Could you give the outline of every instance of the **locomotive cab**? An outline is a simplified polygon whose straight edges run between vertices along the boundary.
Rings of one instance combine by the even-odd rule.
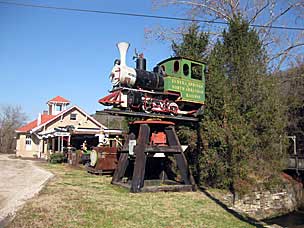
[[[163,71],[166,76],[164,79],[165,83],[164,92],[167,93],[177,93],[181,96],[175,101],[180,103],[184,106],[187,106],[191,109],[193,105],[196,106],[200,106],[204,104],[205,100],[205,76],[206,66],[204,63],[180,57],[173,57],[158,63],[159,68]]]

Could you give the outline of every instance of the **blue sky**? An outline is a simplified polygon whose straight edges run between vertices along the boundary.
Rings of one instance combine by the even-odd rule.
[[[0,5],[0,76],[1,81],[0,98],[0,105],[20,105],[30,120],[36,118],[39,113],[46,109],[46,102],[55,96],[60,95],[68,99],[73,103],[85,109],[89,114],[104,108],[98,103],[98,99],[106,95],[111,86],[108,79],[114,60],[120,56],[115,45],[120,41],[128,41],[131,45],[128,54],[127,61],[129,65],[133,65],[132,57],[136,48],[146,55],[149,70],[158,62],[168,57],[172,54],[169,43],[144,39],[144,30],[157,25],[176,26],[180,22],[155,19],[150,19],[89,13],[72,12]],[[72,1],[64,0],[40,1],[16,0],[15,2],[49,5],[63,7],[81,8],[97,10],[127,12],[177,16],[173,13],[164,9],[153,12],[150,0],[132,1],[124,1],[76,0]]]

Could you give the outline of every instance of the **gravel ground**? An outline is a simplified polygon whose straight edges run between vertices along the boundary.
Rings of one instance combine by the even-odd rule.
[[[4,154],[0,154],[0,227],[4,226],[5,223],[14,216],[15,212],[29,199],[31,198],[41,190],[46,183],[48,179],[52,177],[53,174],[35,165],[38,161],[16,159],[13,155]]]

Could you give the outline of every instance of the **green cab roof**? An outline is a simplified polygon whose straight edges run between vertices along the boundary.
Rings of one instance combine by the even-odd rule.
[[[200,64],[207,64],[204,62],[198,61],[190,59],[191,58],[179,57],[173,57],[166,59],[162,61],[157,64],[159,66],[166,62],[172,61],[175,60],[180,60],[184,59],[190,61]]]

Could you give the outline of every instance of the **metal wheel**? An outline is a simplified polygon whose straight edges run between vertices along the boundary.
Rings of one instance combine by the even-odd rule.
[[[146,113],[152,113],[152,100],[150,99],[146,100],[148,99],[145,99],[142,105],[142,110]]]
[[[178,106],[175,102],[171,102],[169,105],[170,115],[175,116],[179,115],[178,114],[178,110],[179,110]]]

